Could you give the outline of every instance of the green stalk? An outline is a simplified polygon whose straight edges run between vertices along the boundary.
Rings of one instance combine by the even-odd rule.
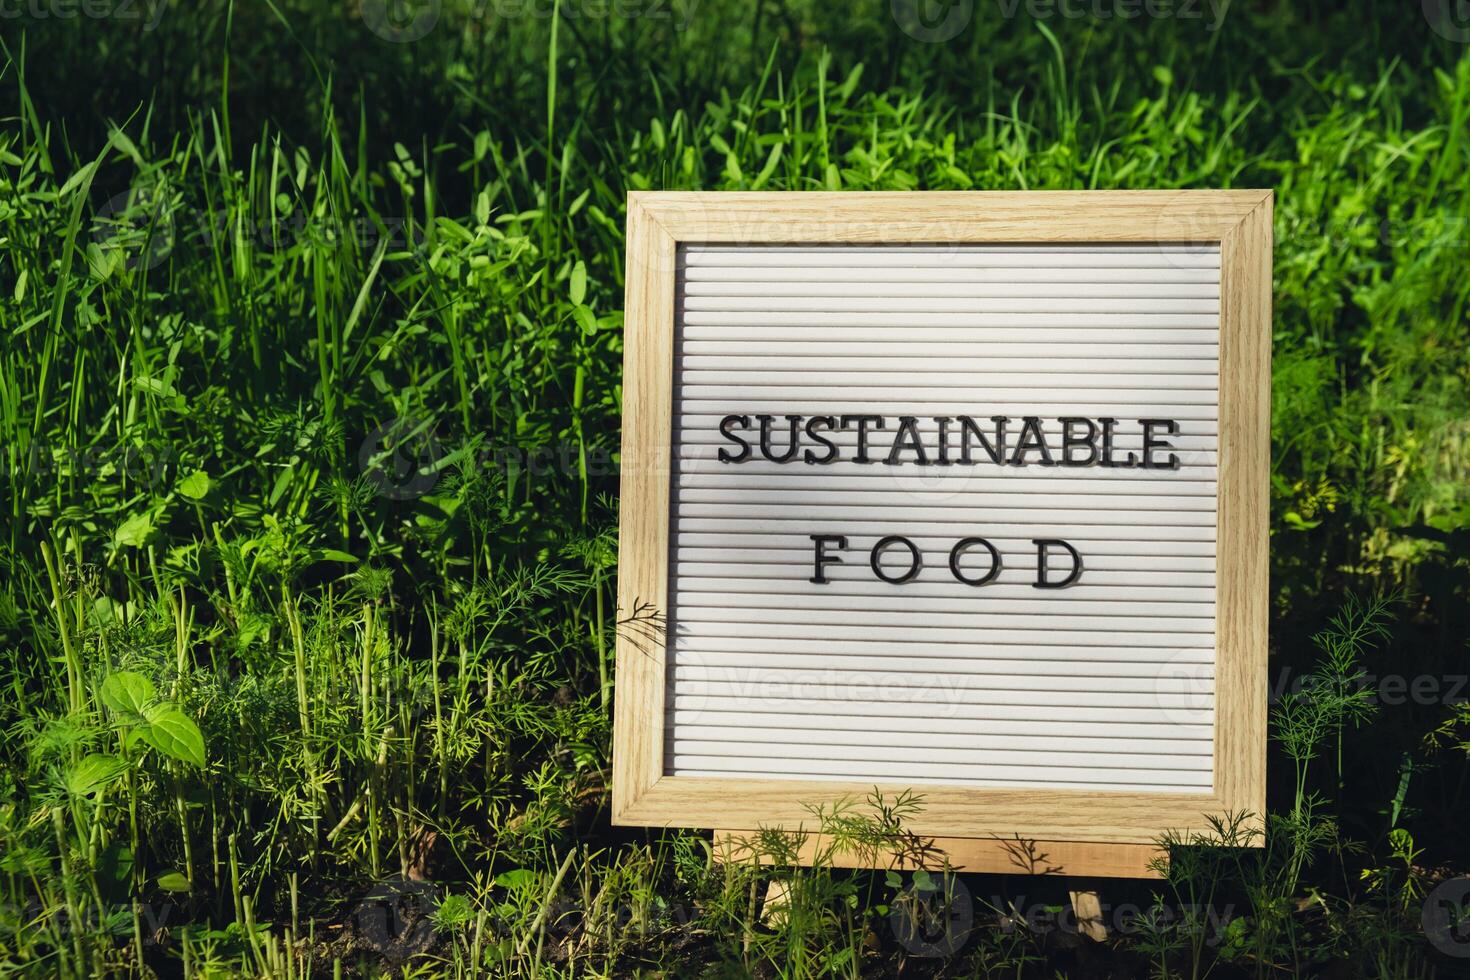
[[[58,566],[48,541],[42,540],[40,546],[49,578],[58,627],[61,637],[67,674],[68,705],[70,713],[81,714],[84,705],[83,684],[83,672],[62,596]]]
[[[544,199],[541,219],[543,272],[541,294],[543,307],[550,307],[554,265],[553,250],[554,231],[552,216],[552,193],[555,159],[554,145],[555,131],[555,114],[557,94],[557,66],[561,0],[554,0],[548,49],[546,114]]]
[[[437,814],[440,822],[444,820],[447,808],[448,786],[448,763],[444,733],[443,701],[439,662],[439,633],[438,620],[431,615],[430,624],[430,662],[435,724],[434,735],[434,750],[439,779]]]
[[[68,850],[65,837],[63,817],[59,808],[53,808],[52,813],[52,822],[61,868],[62,883],[69,922],[78,924],[85,921],[81,915],[81,907],[76,888],[74,873],[68,858]],[[76,966],[79,970],[86,959],[82,942],[84,930],[80,928],[70,929]],[[58,946],[58,951],[64,947]]]
[[[245,922],[245,915],[241,888],[238,856],[237,849],[237,834],[231,833],[228,838],[228,855],[230,874],[231,896],[233,901],[234,915],[234,921],[241,923]]]
[[[603,588],[605,584],[600,576],[594,583],[594,590],[596,605],[596,614],[594,624],[594,634],[598,655],[600,704],[605,714],[609,705],[611,684],[608,672],[608,653],[606,647],[604,630],[605,618],[605,602]]]
[[[180,834],[185,862],[185,874],[192,892],[195,881],[194,860],[186,800],[184,794],[182,780],[179,778],[175,764],[169,763],[168,769],[173,788],[174,803],[180,828]]]
[[[283,608],[287,619],[293,643],[295,679],[298,704],[298,716],[302,734],[301,745],[302,761],[315,797],[311,820],[312,827],[310,851],[313,869],[317,865],[320,836],[321,806],[320,796],[321,790],[317,777],[316,761],[311,746],[311,727],[308,695],[306,658],[303,633],[298,612],[283,585]]]
[[[371,760],[373,752],[371,742],[374,725],[371,698],[373,685],[372,668],[373,649],[375,641],[373,612],[370,604],[365,603],[363,637],[360,672],[360,712],[362,731],[361,737],[365,753]],[[370,762],[366,780],[370,866],[374,881],[380,877],[380,831],[378,819],[378,808],[380,788],[378,777],[378,767]]]

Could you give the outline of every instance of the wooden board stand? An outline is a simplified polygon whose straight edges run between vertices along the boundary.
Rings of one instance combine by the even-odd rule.
[[[941,838],[924,840],[922,857],[895,849],[892,866],[897,870],[950,868],[956,871],[987,874],[1014,874],[1098,878],[1161,879],[1168,861],[1168,850],[1153,845],[1014,839]],[[1109,934],[1099,892],[1094,889],[1068,889],[1068,900],[1072,908],[1077,933],[1096,942],[1105,942]],[[714,830],[713,839],[714,856],[721,862],[738,862],[750,859],[750,831]],[[786,882],[778,878],[769,882],[762,903],[761,921],[768,926],[779,920],[789,900]],[[820,834],[809,834],[802,842],[796,858],[806,864],[826,843]],[[860,856],[838,850],[827,857],[832,866],[848,868],[870,867]],[[770,863],[770,857],[761,855],[762,863]]]
[[[953,870],[969,873],[1042,875],[1144,879],[1162,878],[1157,860],[1167,858],[1167,851],[1154,845],[988,838],[923,838],[924,850],[921,856],[896,851],[893,866],[900,870],[943,868],[946,861]],[[719,829],[714,831],[714,848],[717,858],[731,863],[749,859],[748,841],[755,831]],[[805,862],[825,847],[821,834],[809,834],[802,843],[798,857]],[[830,858],[833,866],[850,868],[871,866],[859,856],[838,851]]]

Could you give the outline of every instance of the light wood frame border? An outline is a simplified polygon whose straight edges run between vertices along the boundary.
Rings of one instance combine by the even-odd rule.
[[[912,788],[924,796],[924,810],[907,828],[920,835],[949,838],[1024,838],[1052,842],[1152,843],[1167,832],[1209,832],[1207,817],[1246,814],[1257,829],[1264,813],[1267,691],[1267,580],[1272,240],[1273,192],[1261,190],[1191,191],[933,192],[633,192],[628,197],[618,614],[668,610],[677,247],[682,243],[847,244],[1219,243],[1221,248],[1214,782],[1209,794],[1162,794],[875,783],[886,791]],[[814,829],[809,805],[866,797],[875,782],[677,777],[664,774],[666,657],[661,637],[625,624],[617,633],[611,818],[614,825]]]

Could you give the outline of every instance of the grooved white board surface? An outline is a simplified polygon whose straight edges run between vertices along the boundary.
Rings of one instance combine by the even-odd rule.
[[[665,767],[668,774],[1169,792],[1209,792],[1213,765],[1219,302],[1219,249],[1212,246],[689,246],[681,246],[676,295],[675,435]],[[914,416],[925,449],[938,446],[938,417],[1007,415],[1013,447],[1024,416],[1037,416],[1054,454],[1061,443],[1060,417],[1116,418],[1115,453],[1142,450],[1140,419],[1174,419],[1177,470],[1041,466],[1001,466],[977,450],[973,465],[918,465],[910,450],[897,465],[884,464],[900,416]],[[870,433],[872,463],[856,462],[856,431],[822,431],[839,448],[839,461],[824,465],[763,460],[754,423],[761,414],[774,416],[773,453],[781,457],[789,443],[786,415],[881,415],[889,428]],[[981,588],[956,582],[948,566],[951,545],[971,535],[987,538],[1002,555],[1002,572]],[[1037,538],[1063,538],[1083,555],[1078,582],[1062,590],[1034,589]],[[920,550],[922,569],[904,585],[881,581],[868,565],[869,548],[886,535],[903,535]],[[752,459],[721,463],[718,450],[739,448],[719,431],[725,415],[751,415]],[[827,584],[813,583],[813,534],[844,534],[843,563],[826,565]],[[967,576],[984,574],[988,555],[976,547],[961,564]],[[895,574],[907,566],[908,553],[900,545],[883,565]],[[1066,575],[1070,557],[1054,550],[1053,573]],[[959,429],[951,425],[947,445],[958,456]],[[825,452],[800,429],[801,447]]]

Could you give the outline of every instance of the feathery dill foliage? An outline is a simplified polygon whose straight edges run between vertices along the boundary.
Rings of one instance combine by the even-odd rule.
[[[639,969],[821,977],[920,971],[1047,976],[1107,961],[1124,974],[1290,976],[1335,960],[1366,976],[1422,976],[1436,956],[1418,926],[1425,893],[1467,864],[1462,831],[1470,715],[1448,694],[1465,658],[1469,495],[1470,57],[1410,11],[1232,9],[1221,24],[996,18],[984,9],[954,42],[922,45],[898,33],[886,3],[675,6],[658,16],[503,17],[490,5],[445,0],[426,39],[390,45],[343,6],[293,2],[169,7],[150,33],[127,23],[55,18],[0,23],[0,455],[7,513],[0,563],[0,972],[50,976],[178,974],[626,975]],[[1237,816],[1176,849],[1165,888],[1109,892],[1141,909],[1115,949],[1087,951],[1036,915],[1065,900],[1053,882],[834,869],[902,833],[922,800],[879,796],[811,815],[825,842],[806,871],[715,860],[708,841],[688,832],[613,833],[606,821],[613,636],[659,637],[662,611],[616,609],[614,588],[624,193],[631,189],[1165,188],[1268,185],[1278,189],[1273,428],[1273,813]],[[1437,698],[1380,704],[1368,691],[1384,676],[1442,678]],[[787,859],[803,841],[766,831],[746,842],[750,855]],[[763,885],[780,876],[787,900],[762,910]],[[1260,852],[1218,847],[1265,834]],[[1403,591],[1396,603],[1344,598]]]

